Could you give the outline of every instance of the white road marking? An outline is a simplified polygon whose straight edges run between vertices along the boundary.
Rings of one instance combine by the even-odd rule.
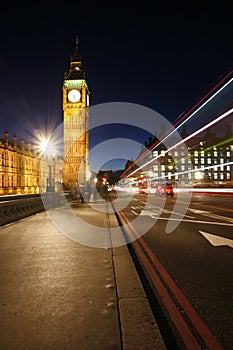
[[[207,211],[199,210],[191,208],[188,208],[188,210],[196,214],[209,214],[209,212]]]
[[[205,211],[189,208],[190,211],[196,214],[201,214],[199,215],[207,216],[207,217],[219,220],[223,220],[228,222],[233,223],[233,219],[228,217],[217,215],[207,211]]]
[[[232,227],[233,225],[233,219],[226,217],[213,214],[207,211],[200,210],[189,208],[188,209],[193,213],[209,217],[210,218],[226,221],[230,223],[211,221],[195,220],[195,217],[184,214],[186,215],[183,218],[183,214],[171,211],[158,207],[152,207],[152,210],[144,209],[141,206],[131,206],[132,209],[143,209],[140,213],[138,213],[133,210],[130,211],[135,215],[149,216],[153,219],[160,220],[164,220],[168,221],[171,220],[173,221],[188,222],[196,224],[204,224],[222,226],[228,226]],[[178,216],[182,216],[182,218],[181,219],[177,218],[164,218],[159,216],[163,213],[166,214],[174,214]],[[143,203],[145,202],[140,201]]]
[[[211,218],[219,220],[223,220],[233,223],[233,219],[231,218],[230,218],[223,216],[218,215],[211,213],[208,215],[203,215],[206,216],[211,217]]]
[[[146,205],[149,206],[151,210],[150,211],[146,210],[143,210],[143,215],[147,215],[152,216],[155,214],[160,215],[163,213],[168,214],[173,214],[179,216],[184,217],[184,215],[180,213],[176,212],[175,212],[158,207],[153,207],[155,206]],[[132,209],[143,209],[143,207],[139,206],[131,206]],[[185,214],[185,217],[192,219],[195,219],[195,217]],[[149,215],[148,213],[149,211]]]
[[[168,218],[157,217],[150,212],[146,211],[147,212],[142,211],[140,215],[147,216],[151,217],[153,219],[169,221],[169,220],[174,221],[187,222],[195,224],[205,224],[221,226],[228,226],[233,227],[233,224],[231,223],[219,222],[207,221],[190,219]]]
[[[219,236],[208,233],[207,232],[199,231],[209,242],[211,244],[214,246],[228,246],[232,248],[233,248],[233,240],[229,239],[228,239],[224,237]]]
[[[157,213],[155,214],[161,215],[162,211],[160,210],[152,209],[152,213]]]
[[[184,217],[184,215],[180,213],[176,212],[175,212],[168,210],[163,209],[163,212],[167,214],[173,214],[179,216]],[[190,218],[195,219],[195,217],[187,215],[186,213],[185,216],[186,217]]]
[[[184,222],[188,222],[196,224],[198,223],[203,224],[215,225],[220,226],[228,226],[233,227],[233,224],[229,223],[219,222],[208,221],[194,220],[185,219],[179,220],[181,219],[167,218],[157,218],[163,220],[168,220]]]
[[[144,208],[143,206],[139,205],[137,206],[131,206],[131,207],[133,210],[138,209],[140,210]]]

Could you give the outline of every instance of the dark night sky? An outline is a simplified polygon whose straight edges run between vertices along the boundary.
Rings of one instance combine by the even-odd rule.
[[[61,97],[64,72],[68,71],[70,58],[74,51],[76,34],[79,36],[79,46],[86,73],[86,77],[91,93],[91,104],[117,101],[137,103],[154,109],[172,122],[186,109],[197,100],[221,78],[232,69],[233,56],[232,37],[232,7],[225,2],[203,2],[199,5],[188,2],[184,5],[177,2],[142,1],[138,2],[124,1],[92,1],[88,2],[48,1],[15,4],[11,1],[1,5],[0,24],[1,45],[0,56],[0,131],[2,136],[6,127],[11,135],[15,130],[18,136],[27,135],[29,129],[36,129],[49,122],[55,126],[62,122],[62,107]]]

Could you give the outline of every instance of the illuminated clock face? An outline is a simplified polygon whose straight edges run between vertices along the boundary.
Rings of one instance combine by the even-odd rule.
[[[76,102],[80,100],[81,96],[80,92],[78,90],[72,89],[74,90],[70,90],[68,94],[68,98],[70,102]]]

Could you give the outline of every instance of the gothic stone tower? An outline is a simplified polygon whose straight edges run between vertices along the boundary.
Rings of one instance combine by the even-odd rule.
[[[71,57],[69,73],[65,75],[63,85],[63,112],[64,134],[64,154],[63,177],[63,183],[65,187],[71,189],[79,185],[84,185],[88,178],[89,171],[88,150],[89,146],[88,141],[89,136],[88,132],[89,110],[89,91],[85,77],[85,73],[83,69],[82,60],[78,50],[78,38],[76,38],[76,44],[73,56]]]

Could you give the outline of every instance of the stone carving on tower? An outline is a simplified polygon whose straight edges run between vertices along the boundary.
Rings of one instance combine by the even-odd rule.
[[[89,111],[89,97],[90,95],[86,80],[81,57],[78,48],[78,38],[76,38],[76,43],[75,50],[70,62],[70,66],[68,74],[65,74],[63,85],[63,114],[64,136],[64,153],[63,176],[63,186],[68,189],[72,189],[85,184],[88,181],[90,172],[89,167],[88,150],[89,152],[89,135],[88,131]]]

